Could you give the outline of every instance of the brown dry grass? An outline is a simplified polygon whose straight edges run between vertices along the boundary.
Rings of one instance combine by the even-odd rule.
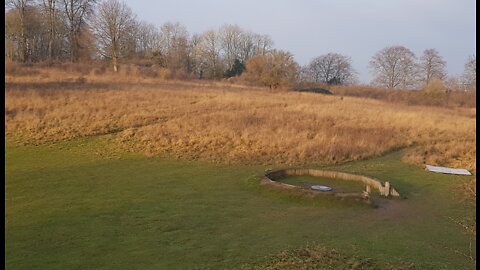
[[[446,89],[440,81],[434,81],[421,91],[381,88],[376,88],[368,86],[337,86],[325,87],[331,89],[335,94],[340,95],[371,98],[396,103],[411,105],[433,106],[455,108],[455,107],[474,108],[476,107],[476,92],[468,92],[456,91],[446,92]]]
[[[200,159],[225,163],[276,164],[334,163],[360,159],[383,154],[389,151],[407,146],[413,146],[404,159],[408,162],[419,165],[424,163],[475,168],[476,143],[475,138],[476,108],[446,108],[405,105],[364,98],[328,96],[309,93],[287,92],[272,92],[265,89],[249,88],[221,83],[207,83],[167,81],[153,77],[149,78],[121,76],[115,77],[107,72],[103,75],[96,75],[92,72],[84,74],[44,68],[29,76],[14,76],[6,73],[6,86],[5,125],[7,134],[23,137],[22,141],[33,142],[58,141],[84,136],[112,133],[112,139],[119,147],[152,155],[163,155],[177,158]]]

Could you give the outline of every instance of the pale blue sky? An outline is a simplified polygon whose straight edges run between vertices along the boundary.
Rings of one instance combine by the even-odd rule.
[[[446,59],[448,74],[461,74],[469,55],[475,54],[476,46],[476,0],[312,0],[179,0],[126,0],[127,5],[143,20],[158,26],[166,22],[179,22],[186,26],[190,34],[202,32],[226,24],[236,24],[243,28],[261,34],[268,34],[273,39],[275,48],[289,51],[294,54],[296,61],[303,65],[307,63],[314,57],[331,52],[340,53],[351,57],[355,68],[359,74],[361,82],[368,83],[372,77],[368,65],[369,60],[378,51],[387,46],[402,45],[413,51],[418,58],[425,49],[434,48]]]

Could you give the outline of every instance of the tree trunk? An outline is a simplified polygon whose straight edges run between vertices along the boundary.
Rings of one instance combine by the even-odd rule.
[[[114,71],[114,72],[118,72],[118,59],[117,46],[115,40],[113,40],[112,49],[112,63]]]
[[[26,62],[27,60],[27,40],[25,30],[25,6],[23,5],[19,7],[20,17],[20,26],[21,30],[20,37],[21,35],[20,46],[20,61],[22,62]]]
[[[70,12],[71,12],[69,20],[70,20],[70,46],[71,52],[70,58],[71,62],[75,62],[76,60],[76,32],[75,26],[74,7],[74,1],[72,0],[70,0],[69,5],[70,3]]]
[[[118,59],[116,55],[115,54],[112,58],[112,61],[114,72],[118,72]]]
[[[76,60],[76,41],[75,32],[73,28],[71,28],[70,31],[70,60],[71,62],[75,62]]]
[[[48,50],[48,54],[49,60],[52,60],[54,56],[54,49],[55,29],[55,0],[49,0],[48,2],[49,22],[49,33]]]
[[[48,56],[49,60],[52,60],[53,58],[53,40],[49,38],[48,47]]]

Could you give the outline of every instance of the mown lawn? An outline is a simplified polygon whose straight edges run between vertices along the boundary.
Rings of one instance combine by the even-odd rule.
[[[324,168],[372,176],[392,183],[405,199],[390,201],[378,208],[340,201],[301,198],[281,191],[274,191],[258,185],[259,177],[267,167],[213,165],[204,162],[169,160],[116,152],[100,137],[38,146],[7,145],[5,156],[5,212],[5,269],[233,269],[261,265],[267,257],[286,249],[296,249],[309,244],[315,244],[371,259],[379,264],[412,263],[419,269],[474,269],[474,264],[453,250],[468,252],[468,238],[449,217],[457,219],[468,215],[454,187],[458,184],[472,178],[428,173],[420,168],[401,163],[399,152],[379,158]]]

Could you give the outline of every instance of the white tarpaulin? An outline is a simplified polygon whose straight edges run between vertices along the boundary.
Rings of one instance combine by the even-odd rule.
[[[426,165],[426,170],[433,172],[449,174],[467,175],[471,175],[471,174],[468,170],[464,169],[457,169],[444,167],[440,167],[436,166]]]

